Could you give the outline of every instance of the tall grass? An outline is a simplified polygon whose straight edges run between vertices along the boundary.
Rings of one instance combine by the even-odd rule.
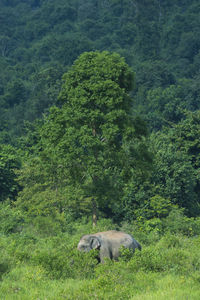
[[[65,299],[73,300],[102,299],[131,299],[136,300],[167,299],[200,299],[200,238],[196,231],[191,237],[190,231],[180,232],[180,223],[175,231],[173,224],[173,231],[159,231],[155,228],[149,231],[149,224],[141,229],[133,224],[123,225],[123,229],[132,233],[142,244],[142,251],[136,251],[134,255],[126,249],[122,249],[122,254],[118,262],[107,260],[105,264],[98,264],[95,250],[87,254],[78,252],[76,248],[81,235],[93,231],[91,225],[86,222],[71,224],[66,232],[59,232],[51,236],[40,232],[35,232],[31,226],[25,228],[21,231],[8,234],[1,233],[0,238],[0,299],[10,300],[15,299],[23,300],[40,299],[56,300]],[[101,220],[96,231],[116,228],[110,220]]]

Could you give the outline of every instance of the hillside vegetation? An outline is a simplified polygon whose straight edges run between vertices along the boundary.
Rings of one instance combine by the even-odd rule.
[[[199,109],[199,49],[200,45],[199,30],[199,0],[170,1],[146,0],[141,1],[126,0],[122,1],[116,0],[72,0],[42,0],[10,0],[0,2],[0,84],[1,122],[0,126],[2,139],[12,141],[15,136],[23,133],[23,120],[32,121],[42,115],[55,102],[61,85],[60,80],[63,74],[80,54],[85,51],[104,50],[117,52],[125,58],[136,74],[135,104],[134,109],[138,110],[147,118],[151,128],[160,129],[162,125],[167,125],[166,121],[177,122],[182,118],[184,109],[193,111]],[[172,88],[170,101],[161,101],[163,94],[167,92],[166,88]],[[152,92],[156,93],[158,100],[153,100]]]
[[[200,1],[118,0],[7,0],[0,3],[0,225],[0,298],[5,299],[148,299],[199,299],[200,265],[199,247],[200,243],[200,96]],[[77,244],[82,234],[111,229],[121,230],[132,234],[142,245],[142,251],[134,254],[124,248],[118,262],[108,261],[104,264],[98,264],[95,250],[87,254],[76,251]]]

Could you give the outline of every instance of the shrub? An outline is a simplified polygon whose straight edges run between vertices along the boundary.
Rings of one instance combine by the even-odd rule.
[[[50,244],[44,245],[41,249],[37,248],[33,253],[31,258],[31,262],[35,265],[41,265],[45,269],[49,277],[54,279],[75,278],[81,278],[79,279],[89,278],[93,277],[94,272],[94,268],[98,262],[96,258],[97,255],[95,251],[91,251],[88,253],[84,253],[77,251],[76,246],[77,248],[77,242],[71,244],[61,236],[62,237],[55,238],[51,240]]]
[[[200,262],[199,245],[200,239],[196,238],[193,240],[182,236],[172,235],[169,233],[162,237],[160,241],[147,247],[144,246],[141,252],[136,251],[132,258],[128,262],[128,267],[135,271],[156,272],[174,272],[180,274],[188,275],[199,270],[200,266]],[[191,253],[191,248],[193,250]]]
[[[20,210],[13,208],[12,208],[8,202],[3,202],[5,203],[0,203],[0,221],[1,219],[0,226],[0,232],[7,234],[10,233],[16,232],[21,230],[23,226],[24,221],[23,216]]]
[[[163,220],[162,222],[164,231],[166,232],[168,231],[175,234],[180,233],[188,236],[192,236],[199,235],[200,233],[200,218],[190,218],[184,215],[184,211],[181,209],[180,209],[176,208],[178,209],[174,209],[170,212],[169,216],[164,219]]]
[[[2,280],[2,278],[3,274],[8,272],[10,268],[10,267],[8,262],[0,262],[0,280]]]

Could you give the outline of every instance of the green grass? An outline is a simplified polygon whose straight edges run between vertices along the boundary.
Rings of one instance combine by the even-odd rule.
[[[178,234],[167,233],[158,235],[157,231],[148,235],[143,234],[142,251],[137,251],[133,256],[128,250],[122,251],[122,256],[118,262],[108,261],[104,264],[97,264],[94,251],[88,254],[78,252],[76,248],[78,240],[83,233],[93,231],[89,224],[75,224],[73,232],[69,233],[60,233],[56,236],[46,236],[27,231],[5,235],[0,235],[0,300],[7,300],[55,300],[66,299],[70,300],[107,299],[157,300],[173,300],[200,299],[200,236],[189,237]],[[107,230],[111,223],[105,224],[101,223],[97,230]],[[140,232],[135,232],[135,236],[139,239]]]
[[[52,280],[46,277],[44,270],[39,267],[33,267],[25,265],[18,266],[5,276],[0,288],[1,299],[9,300],[16,299],[23,300],[50,299],[68,299],[72,300],[77,299],[128,299],[138,300],[142,299],[146,300],[155,299],[178,299],[200,299],[200,295],[199,282],[193,278],[172,274],[166,274],[147,272],[148,273],[140,272],[131,275],[128,281],[119,278],[119,282],[117,282],[115,277],[114,282],[108,280],[107,276],[101,276],[97,279],[85,280],[65,279],[67,280]]]
[[[164,276],[159,276],[162,278],[157,278],[155,287],[154,288],[150,287],[145,288],[143,293],[132,297],[131,299],[138,300],[142,299],[145,300],[161,300],[159,299],[168,300],[174,300],[172,299],[181,300],[200,299],[200,296],[199,283],[194,281],[192,278],[188,277],[180,276],[171,274],[170,276],[169,274]]]

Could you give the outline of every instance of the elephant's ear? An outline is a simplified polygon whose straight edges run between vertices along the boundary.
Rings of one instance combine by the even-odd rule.
[[[98,237],[94,236],[92,236],[91,239],[91,244],[90,244],[92,249],[99,249],[101,245],[101,243]]]

